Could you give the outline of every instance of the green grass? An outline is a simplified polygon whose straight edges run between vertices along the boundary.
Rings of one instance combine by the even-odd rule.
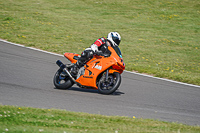
[[[90,46],[96,39],[103,36],[106,37],[110,31],[116,31],[120,33],[122,37],[122,39],[120,47],[122,51],[124,60],[126,64],[126,70],[135,71],[142,73],[153,74],[154,76],[167,78],[183,82],[200,85],[200,0],[153,0],[146,0],[142,1],[138,0],[111,0],[107,1],[103,0],[58,0],[26,0],[0,0],[0,38],[27,46],[62,54],[65,52],[72,52],[81,53],[85,48]]]
[[[6,106],[0,105],[0,132],[16,132],[14,133],[21,132],[44,132],[48,133],[52,132],[61,133],[85,132],[90,133],[133,133],[144,133],[148,132],[155,133],[175,133],[179,132],[184,133],[200,133],[200,126],[191,126],[175,123],[171,123],[153,120],[149,120],[133,118],[114,116],[108,116],[96,115],[84,113],[76,113],[63,110],[49,109],[41,109],[26,107]]]

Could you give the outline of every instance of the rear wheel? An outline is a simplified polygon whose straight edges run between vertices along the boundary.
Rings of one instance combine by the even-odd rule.
[[[98,85],[98,89],[100,93],[105,94],[111,94],[117,90],[121,83],[121,75],[118,73],[116,72],[108,75],[108,79],[107,82],[105,76],[102,76],[99,81]]]
[[[61,69],[59,69],[54,76],[53,81],[54,84],[57,89],[67,89],[71,87],[74,83],[68,75]]]

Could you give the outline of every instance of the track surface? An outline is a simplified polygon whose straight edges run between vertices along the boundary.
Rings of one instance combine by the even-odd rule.
[[[200,88],[170,82],[125,72],[122,75],[122,83],[118,91],[112,95],[104,95],[100,94],[95,90],[82,89],[76,86],[68,90],[61,90],[55,89],[52,81],[54,75],[58,68],[55,63],[57,58],[66,63],[66,59],[62,57],[53,55],[16,46],[0,41],[0,104],[7,105],[27,106],[41,108],[50,108],[65,109],[71,111],[92,113],[94,114],[113,115],[126,116],[140,118],[150,118],[173,122],[177,122],[192,125],[200,125]]]

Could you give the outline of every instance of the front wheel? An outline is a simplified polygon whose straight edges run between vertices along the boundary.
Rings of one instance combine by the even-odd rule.
[[[106,82],[105,76],[102,76],[100,80],[99,79],[98,88],[99,92],[103,94],[111,94],[117,90],[121,83],[121,75],[119,73],[115,72],[113,73],[108,75],[108,79]]]
[[[54,84],[57,89],[67,89],[71,87],[74,83],[68,75],[61,69],[59,69],[54,76],[53,81]]]

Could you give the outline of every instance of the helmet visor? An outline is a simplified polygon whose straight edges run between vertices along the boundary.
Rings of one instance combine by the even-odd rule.
[[[119,37],[115,36],[112,35],[112,38],[114,42],[118,45],[120,44],[120,42]]]

